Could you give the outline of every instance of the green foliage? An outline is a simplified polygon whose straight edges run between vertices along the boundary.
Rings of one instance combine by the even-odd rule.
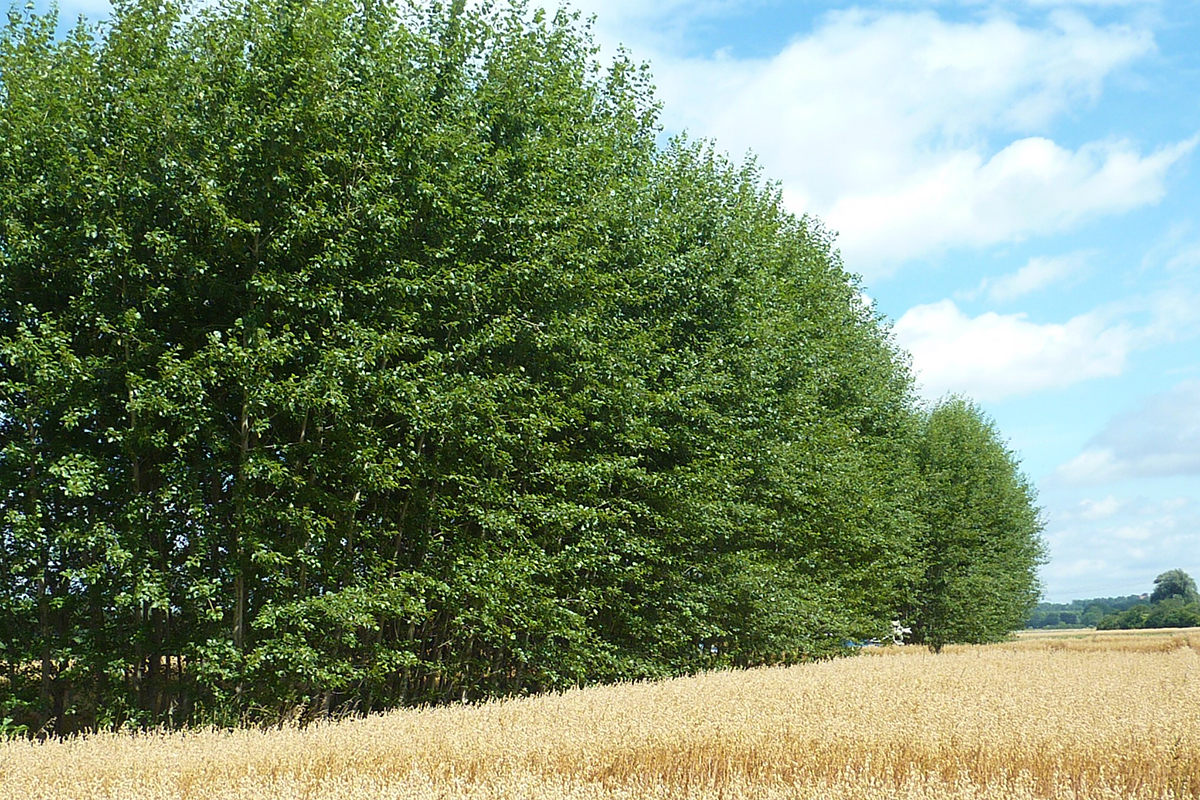
[[[0,718],[0,740],[23,736],[28,733],[28,727],[24,725],[20,725],[14,724],[13,718],[8,716]]]
[[[0,666],[13,728],[52,731],[282,718],[556,689],[591,681],[676,674],[714,665],[785,662],[834,654],[844,639],[879,635],[907,607],[944,641],[994,637],[1029,605],[1036,524],[1030,495],[986,426],[973,432],[966,461],[937,434],[950,411],[917,412],[906,363],[815,220],[792,217],[753,165],[733,165],[704,145],[679,139],[660,149],[648,73],[623,58],[602,69],[579,19],[508,5],[489,10],[339,1],[204,5],[127,0],[109,22],[54,39],[55,18],[13,11],[0,39],[0,545]],[[961,503],[964,490],[988,499],[980,513]]]
[[[1097,630],[1126,629],[1133,629],[1145,627],[1146,619],[1151,609],[1149,605],[1143,604],[1137,604],[1121,612],[1110,613],[1101,619],[1097,624]]]
[[[1173,599],[1177,599],[1184,603],[1197,603],[1200,599],[1195,581],[1183,569],[1173,569],[1158,575],[1154,581],[1155,587],[1150,597],[1150,603],[1157,604]]]
[[[1167,628],[1200,626],[1200,599],[1197,595],[1195,581],[1182,569],[1173,569],[1159,575],[1155,580],[1155,588],[1149,599],[1150,604],[1140,603],[1120,612],[1109,613],[1096,622],[1096,627],[1101,630]]]
[[[1146,616],[1143,627],[1150,628],[1166,628],[1195,627],[1200,626],[1200,602],[1186,602],[1177,595],[1157,603]]]
[[[936,651],[951,642],[981,643],[999,640],[1024,624],[1040,595],[1036,571],[1045,558],[1040,533],[1042,527],[1034,501],[1034,491],[1020,472],[1014,456],[1003,445],[994,426],[974,404],[953,396],[932,408],[923,422],[917,451],[924,481],[924,495],[920,504],[927,526],[921,549],[924,571],[912,612],[913,638]]]
[[[1131,595],[1123,597],[1093,598],[1072,601],[1068,603],[1038,603],[1031,612],[1024,627],[1032,629],[1049,628],[1095,627],[1100,619],[1110,614],[1124,611],[1146,600],[1145,595]]]

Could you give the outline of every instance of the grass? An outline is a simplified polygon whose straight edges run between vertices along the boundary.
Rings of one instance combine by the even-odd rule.
[[[1019,637],[1012,643],[981,647],[950,647],[937,657],[918,647],[867,650],[857,657],[797,667],[714,673],[682,680],[604,687],[482,705],[418,709],[297,729],[88,736],[57,742],[0,744],[0,798],[536,798],[974,798],[1200,798],[1200,629],[1156,633],[1085,632]]]

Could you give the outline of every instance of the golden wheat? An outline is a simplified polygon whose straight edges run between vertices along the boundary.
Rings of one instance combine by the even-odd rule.
[[[489,704],[400,711],[385,715],[279,730],[200,731],[173,734],[95,735],[48,743],[0,743],[0,798],[491,798],[728,798],[976,798],[1200,798],[1200,629],[1151,635],[1074,633],[1043,636],[988,647],[953,647],[936,656],[920,648],[883,648],[852,658],[791,668],[714,673],[680,680],[596,688]]]

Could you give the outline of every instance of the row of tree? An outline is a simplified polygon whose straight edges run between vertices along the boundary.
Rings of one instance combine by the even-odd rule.
[[[1121,611],[1115,611],[1106,615],[1095,623],[1098,630],[1126,629],[1200,627],[1200,594],[1193,578],[1181,569],[1173,569],[1159,575],[1155,580],[1155,588],[1148,598],[1149,603],[1137,603]]]
[[[155,0],[117,2],[111,21],[55,38],[55,18],[11,11],[0,47],[0,717],[39,731],[235,720],[538,691],[583,683],[829,656],[844,639],[882,635],[899,618],[926,644],[995,640],[1021,625],[1036,600],[1041,531],[1032,491],[993,426],[972,403],[955,397],[928,409],[916,402],[906,361],[817,223],[785,212],[776,186],[684,138],[661,144],[649,75],[622,57],[603,69],[579,20],[508,5],[492,11],[349,0],[223,3],[190,9]]]
[[[1064,603],[1056,603],[1042,602],[1037,604],[1031,612],[1025,626],[1029,629],[1095,627],[1100,620],[1108,615],[1125,611],[1136,605],[1146,603],[1148,594],[1113,597],[1079,599]]]

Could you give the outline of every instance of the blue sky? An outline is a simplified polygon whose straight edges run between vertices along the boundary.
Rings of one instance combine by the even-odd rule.
[[[910,351],[926,398],[957,392],[975,398],[996,422],[1039,491],[1051,559],[1041,572],[1048,600],[1149,592],[1157,574],[1178,566],[1200,579],[1200,102],[1200,3],[1135,0],[915,3],[892,0],[866,4],[751,0],[573,0],[571,6],[596,17],[595,33],[609,58],[621,44],[654,72],[666,132],[710,139],[737,159],[754,152],[767,177],[780,182],[791,211],[815,215],[836,233],[847,269],[862,276],[866,292],[892,322],[898,343]],[[104,16],[105,2],[60,2],[63,19]]]

